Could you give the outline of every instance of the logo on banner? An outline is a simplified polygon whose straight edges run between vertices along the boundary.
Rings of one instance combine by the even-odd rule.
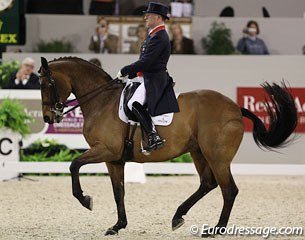
[[[46,133],[51,134],[80,134],[82,133],[84,121],[82,113],[80,108],[78,108],[74,110],[65,115],[61,122],[59,123],[55,123],[51,125],[49,125]],[[68,110],[77,104],[78,103],[70,103],[68,108],[65,109]]]
[[[266,109],[265,103],[266,99],[268,100],[267,95],[263,89],[264,88],[257,88],[247,87],[249,88],[241,87],[237,87],[237,101],[238,105],[249,110],[262,120],[266,127],[268,128],[270,124],[270,118]],[[298,125],[295,132],[305,132],[305,88],[290,88],[296,107],[298,115]],[[252,122],[248,119],[244,118],[245,131],[252,131],[253,127]]]
[[[13,143],[13,141],[9,138],[5,137],[1,139],[0,140],[0,155],[2,155],[6,156],[11,154],[13,150],[12,149],[10,145],[14,144]]]

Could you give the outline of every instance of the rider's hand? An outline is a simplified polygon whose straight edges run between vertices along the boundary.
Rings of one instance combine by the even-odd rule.
[[[21,80],[22,80],[26,79],[26,75],[24,71],[23,70],[19,70],[16,74],[16,79]]]
[[[124,83],[127,82],[128,76],[128,75],[123,76],[120,70],[117,75],[117,78]]]

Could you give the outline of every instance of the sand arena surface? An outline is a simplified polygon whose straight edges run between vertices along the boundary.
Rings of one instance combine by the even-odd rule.
[[[92,195],[94,202],[93,211],[91,212],[81,206],[77,200],[72,196],[70,177],[34,177],[35,182],[24,180],[20,181],[0,182],[0,239],[53,239],[125,239],[201,239],[191,235],[189,229],[192,224],[201,225],[205,223],[212,226],[217,223],[222,205],[222,197],[219,187],[211,192],[195,205],[185,217],[185,225],[173,232],[171,228],[171,220],[178,206],[198,188],[199,178],[195,176],[171,177],[148,177],[147,184],[127,184],[125,200],[128,222],[126,230],[121,230],[118,236],[103,237],[106,229],[114,224],[117,219],[116,209],[109,177],[87,177],[81,176],[81,183],[85,194]],[[278,227],[293,226],[301,226],[305,228],[305,177],[234,176],[240,191],[235,203],[228,226],[234,224],[238,226],[255,226],[259,227],[274,226]],[[248,239],[244,237],[228,236],[216,236],[216,239]],[[304,239],[305,236],[294,237],[282,236],[275,239]],[[264,239],[261,237],[251,237],[250,239]]]

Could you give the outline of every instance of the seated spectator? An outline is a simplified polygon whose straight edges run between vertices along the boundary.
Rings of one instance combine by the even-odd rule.
[[[146,25],[141,24],[137,26],[136,33],[138,40],[135,42],[131,43],[129,53],[134,54],[139,54],[140,52],[141,47],[143,43],[147,36],[147,30],[145,26]]]
[[[245,35],[245,36],[239,40],[236,48],[241,54],[260,55],[265,55],[269,54],[267,47],[262,39],[258,38],[257,36],[260,32],[258,24],[256,21],[251,20],[247,23],[247,27],[242,31]]]
[[[303,47],[303,55],[305,55],[305,44]]]
[[[33,73],[35,63],[33,59],[29,57],[27,57],[22,61],[22,65],[20,69],[16,72],[11,75],[8,84],[5,88],[6,89],[40,89],[39,78],[36,74]]]
[[[102,68],[102,65],[101,61],[97,58],[93,58],[88,61],[90,62],[101,68]]]
[[[194,54],[194,45],[193,40],[183,36],[183,32],[182,28],[179,23],[173,22],[170,26],[170,30],[172,34],[171,47],[171,53],[174,54]]]
[[[90,8],[89,10],[89,14],[94,15],[113,15],[115,11],[115,1],[113,0],[91,0]]]
[[[90,45],[89,46],[89,50],[93,51],[96,53],[117,53],[118,51],[118,46],[119,40],[117,36],[109,33],[108,31],[109,29],[109,25],[108,21],[104,18],[100,18],[97,25],[95,34],[91,37]]]

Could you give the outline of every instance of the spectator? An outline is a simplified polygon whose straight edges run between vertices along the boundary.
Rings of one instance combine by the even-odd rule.
[[[96,53],[117,53],[118,51],[118,44],[119,40],[117,36],[109,33],[108,31],[109,29],[109,24],[107,20],[103,17],[99,19],[95,34],[91,37],[90,45],[89,46],[89,50],[93,51]]]
[[[257,36],[260,32],[258,23],[252,20],[247,23],[247,27],[242,32],[246,35],[245,36],[239,40],[236,48],[241,54],[260,55],[265,55],[269,54],[267,47],[262,39],[258,38]]]
[[[22,65],[20,69],[16,72],[11,75],[9,81],[8,85],[4,88],[9,89],[40,89],[39,78],[36,74],[33,73],[35,63],[33,59],[29,57],[27,57],[22,61]]]
[[[113,15],[115,11],[115,1],[113,0],[92,0],[90,5],[89,14],[94,15]]]
[[[173,22],[170,26],[170,30],[172,34],[171,47],[171,53],[174,54],[194,54],[194,47],[193,40],[183,36],[183,32],[182,28],[179,23]]]
[[[97,58],[93,58],[88,61],[90,62],[101,68],[102,68],[102,65],[101,61]]]
[[[147,36],[147,30],[145,26],[146,25],[141,24],[137,26],[136,33],[138,40],[135,42],[131,43],[129,53],[134,54],[139,54],[140,52],[141,47],[143,43]]]
[[[305,55],[305,44],[303,47],[303,55]]]

